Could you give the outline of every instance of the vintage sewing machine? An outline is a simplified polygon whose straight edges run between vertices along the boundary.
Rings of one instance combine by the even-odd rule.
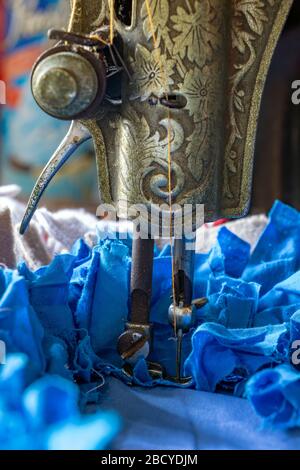
[[[124,333],[119,339],[118,349],[128,372],[140,354],[147,359],[151,345],[150,308],[154,241],[151,237],[152,209],[156,211],[157,220],[162,221],[159,207],[164,204],[170,214],[170,237],[175,238],[173,248],[173,293],[168,315],[177,337],[177,381],[184,382],[189,379],[182,377],[181,352],[182,335],[193,327],[195,309],[205,304],[205,299],[193,299],[193,251],[187,249],[187,237],[175,237],[176,210],[185,206],[193,208],[189,214],[197,228],[193,218],[196,205],[205,204],[205,222],[222,217],[242,217],[247,213],[249,205],[256,129],[262,91],[272,54],[293,0],[112,0],[72,0],[70,25],[66,31],[52,29],[48,35],[58,43],[39,58],[32,71],[32,92],[39,106],[47,113],[59,119],[72,121],[70,131],[44,170],[33,191],[21,228],[23,234],[43,193],[53,177],[81,143],[93,137],[95,146],[101,199],[104,203],[118,205],[119,217],[123,216],[120,202],[145,206],[149,233],[133,241],[130,320]],[[149,370],[155,377],[164,373],[158,364],[149,364]]]

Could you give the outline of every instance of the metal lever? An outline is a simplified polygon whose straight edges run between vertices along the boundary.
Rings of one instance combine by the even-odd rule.
[[[26,231],[42,196],[52,179],[77,149],[80,145],[90,139],[91,135],[87,128],[79,121],[73,121],[69,130],[66,136],[47,164],[37,181],[30,197],[23,220],[20,227],[20,234],[24,234]]]
[[[66,31],[62,30],[54,29],[50,29],[48,33],[48,37],[50,40],[54,40],[70,42],[71,44],[75,44],[87,47],[104,47],[105,43],[95,36],[89,36]]]

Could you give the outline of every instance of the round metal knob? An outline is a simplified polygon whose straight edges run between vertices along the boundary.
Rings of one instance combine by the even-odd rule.
[[[70,71],[56,67],[58,68],[53,68],[40,75],[38,75],[35,81],[35,89],[42,105],[62,110],[66,107],[70,106],[77,97],[79,91],[76,79]]]
[[[106,72],[103,62],[95,57],[92,53],[82,50],[75,52],[62,47],[57,47],[45,53],[38,61],[33,69],[32,78],[32,93],[38,105],[48,114],[59,119],[68,120],[91,117],[91,114],[96,112],[100,105],[104,97],[106,89]]]

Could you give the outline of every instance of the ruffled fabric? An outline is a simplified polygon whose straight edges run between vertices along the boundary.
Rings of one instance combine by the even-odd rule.
[[[216,244],[208,254],[196,254],[194,297],[208,297],[209,303],[197,313],[196,329],[183,337],[183,355],[186,373],[192,376],[191,387],[206,391],[232,393],[238,396],[247,395],[259,415],[267,422],[277,425],[274,413],[281,414],[280,427],[298,426],[297,419],[275,407],[271,418],[262,412],[265,400],[255,400],[255,394],[261,394],[260,387],[254,385],[260,374],[286,367],[298,378],[299,372],[292,362],[292,343],[299,339],[300,283],[300,213],[277,201],[270,214],[270,219],[255,248],[251,250],[249,244],[223,226],[219,232]],[[98,245],[91,249],[80,239],[69,254],[59,255],[47,266],[32,272],[24,263],[15,271],[0,268],[0,340],[5,342],[8,354],[23,353],[28,360],[26,389],[42,377],[55,377],[80,384],[79,403],[83,411],[88,403],[98,404],[99,392],[108,375],[114,375],[125,382],[147,387],[174,383],[166,381],[153,381],[149,375],[144,360],[138,361],[131,379],[122,372],[122,363],[116,352],[117,339],[124,329],[129,313],[129,286],[131,263],[131,240],[122,241],[117,233],[112,237],[101,231]],[[170,247],[155,251],[151,321],[153,325],[153,349],[150,359],[161,363],[169,376],[175,375],[176,342],[167,315],[172,287]],[[288,380],[279,380],[281,393],[288,388]],[[293,401],[294,410],[299,410],[297,402]]]
[[[263,367],[279,364],[285,357],[284,352],[278,350],[278,346],[280,338],[287,333],[287,324],[257,328],[241,329],[228,329],[221,325],[212,323],[205,323],[197,329],[193,336],[192,341],[193,349],[185,364],[186,368],[186,373],[191,375],[194,379],[196,388],[200,390],[214,392],[219,384],[223,381],[232,382],[234,373],[237,380],[240,376],[240,379],[235,385],[240,385],[240,381],[243,381],[252,375]]]
[[[289,365],[284,364],[272,369],[263,370],[250,379],[247,385],[247,396],[258,414],[263,418],[265,424],[274,427],[285,428],[289,427],[291,428],[300,426],[300,374],[293,368]]]

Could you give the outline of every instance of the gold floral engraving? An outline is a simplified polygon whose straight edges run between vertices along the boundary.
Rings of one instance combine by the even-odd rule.
[[[189,61],[196,64],[201,67],[213,59],[213,52],[217,49],[218,39],[217,12],[213,7],[209,0],[205,0],[200,3],[199,1],[194,1],[194,8],[192,8],[190,2],[186,2],[186,8],[178,6],[176,11],[176,15],[172,15],[171,19],[173,23],[173,29],[178,33],[173,40],[174,43],[173,54],[178,56],[182,59],[188,58]]]
[[[149,186],[154,198],[156,195],[158,199],[167,200],[169,197],[167,172],[168,170],[167,151],[169,143],[167,138],[161,139],[159,130],[152,134],[149,126],[144,116],[139,116],[133,108],[129,108],[125,116],[119,116],[111,125],[117,132],[117,140],[122,143],[119,149],[119,164],[121,169],[120,174],[121,183],[120,194],[123,198],[128,198],[128,194],[131,194],[131,201],[135,202],[140,200],[140,194],[142,193],[145,199],[149,199],[144,193],[145,178],[149,177]],[[180,124],[173,120],[169,123],[167,119],[161,120],[159,124],[167,131],[170,124],[171,128],[171,139],[170,146],[171,153],[175,152],[180,149],[184,141],[184,135],[183,130]],[[175,182],[173,187],[171,196],[175,197],[181,192],[184,185],[184,174],[179,165],[173,162],[171,168]],[[127,158],[130,153],[131,159]],[[158,171],[163,169],[164,173]]]
[[[208,166],[214,165],[213,159],[209,158],[207,140],[211,126],[211,119],[209,111],[209,105],[216,100],[216,84],[211,79],[211,72],[208,64],[212,61],[214,52],[218,47],[218,31],[220,20],[217,9],[213,8],[209,0],[197,1],[192,5],[190,1],[182,2],[183,6],[178,6],[178,1],[174,6],[165,0],[149,0],[142,3],[141,16],[143,20],[143,31],[149,46],[153,46],[153,38],[156,46],[152,51],[140,45],[136,45],[135,58],[132,64],[133,75],[132,82],[135,90],[130,97],[143,101],[152,96],[159,97],[172,91],[183,93],[186,99],[186,111],[191,117],[192,125],[187,127],[186,143],[184,153],[187,159],[192,178],[197,182],[199,193],[202,189],[201,181],[205,176],[205,170],[209,171]],[[175,66],[181,80],[176,85],[173,78]]]
[[[206,156],[207,155],[202,156],[202,149],[209,134],[209,127],[210,123],[208,118],[202,120],[196,124],[195,129],[191,136],[187,139],[189,143],[187,147],[186,154],[188,158],[188,167],[193,177],[197,181],[201,181],[204,176],[207,169],[208,162]]]
[[[75,12],[71,16],[69,24],[69,29],[75,32],[82,33],[90,33],[102,26],[105,21],[109,18],[109,11],[108,0],[70,0],[71,7],[71,11]]]
[[[213,133],[224,133],[223,168],[223,198],[230,200],[241,200],[241,187],[239,181],[243,178],[241,170],[245,147],[245,126],[249,117],[251,94],[259,92],[255,88],[255,75],[264,47],[266,47],[268,38],[266,29],[269,23],[279,22],[276,13],[280,7],[280,0],[231,0],[227,2],[227,15],[220,11],[221,2],[217,0],[184,0],[180,2],[168,2],[164,0],[149,0],[143,2],[141,13],[144,34],[150,46],[151,35],[155,34],[163,64],[169,59],[175,60],[177,72],[181,77],[181,84],[167,70],[165,74],[168,78],[175,81],[175,86],[170,90],[182,92],[187,100],[186,109],[194,124],[186,138],[185,154],[191,174],[198,184],[198,192],[202,194],[205,175],[216,156],[207,154],[210,150],[214,150],[214,146],[208,143],[206,139],[214,139]],[[157,94],[157,87],[144,74],[145,80],[140,82],[140,96],[142,100]],[[228,123],[223,131],[214,116],[220,109],[220,102],[225,91],[228,97],[223,103],[224,119],[227,113]],[[227,71],[221,68],[220,54],[227,54]],[[136,71],[135,78],[140,74],[141,64],[137,57],[133,67]],[[224,90],[215,79],[223,73]],[[251,169],[248,164],[249,179],[251,179]],[[149,6],[152,20],[149,19]],[[161,60],[157,52],[157,61]],[[285,10],[285,15],[290,5]]]
[[[132,94],[132,98],[138,97],[143,101],[147,99],[152,95],[159,96],[169,91],[169,86],[175,84],[171,77],[174,73],[175,60],[169,59],[160,52],[162,51],[158,48],[151,51],[141,45],[137,45],[135,55],[134,72],[132,78],[132,83],[135,89]],[[161,63],[165,69],[162,69]]]
[[[83,29],[83,9],[84,5],[82,0],[71,0],[71,15],[69,25],[69,30],[76,31],[82,31]]]
[[[238,154],[235,145],[237,141],[243,139],[243,134],[239,122],[238,113],[245,113],[244,99],[246,94],[246,90],[240,86],[241,83],[256,60],[255,40],[263,34],[265,25],[269,19],[265,11],[266,2],[261,0],[238,0],[236,2],[232,25],[232,48],[237,50],[240,54],[241,62],[233,65],[236,71],[231,80],[231,88],[229,100],[229,105],[230,127],[231,131],[225,153],[225,163],[226,165],[225,174],[224,195],[231,200],[234,196],[230,186],[230,174],[236,174]]]
[[[169,195],[168,180],[169,173],[167,136],[169,131],[167,118],[170,114],[173,133],[172,156],[172,195],[174,203],[205,203],[207,210],[207,221],[222,216],[241,216],[246,212],[249,203],[255,135],[263,86],[272,54],[293,0],[136,0],[134,13],[137,20],[130,31],[116,19],[115,30],[120,37],[122,45],[121,52],[128,71],[122,80],[122,106],[113,109],[105,103],[109,118],[115,128],[115,133],[98,118],[97,125],[102,128],[106,146],[112,198],[126,197],[133,203],[166,200]],[[103,21],[109,26],[107,15],[108,0],[80,0],[84,3],[82,25],[75,25],[75,29],[90,33],[101,26]],[[184,105],[168,112],[165,102],[169,96],[176,100],[177,94]]]
[[[195,123],[205,120],[209,117],[211,106],[215,101],[217,96],[216,89],[214,83],[211,79],[212,75],[210,69],[207,65],[203,70],[203,74],[199,74],[197,70],[193,68],[186,73],[183,83],[179,86],[179,90],[183,93],[187,100],[187,105],[186,107],[189,113],[193,118]]]
[[[143,26],[143,30],[147,40],[151,40],[154,33],[156,41],[156,46],[160,45],[161,38],[167,38],[169,41],[169,31],[168,26],[170,9],[169,8],[169,0],[148,0],[148,5],[146,1],[143,3],[141,11],[141,17],[144,21]]]

